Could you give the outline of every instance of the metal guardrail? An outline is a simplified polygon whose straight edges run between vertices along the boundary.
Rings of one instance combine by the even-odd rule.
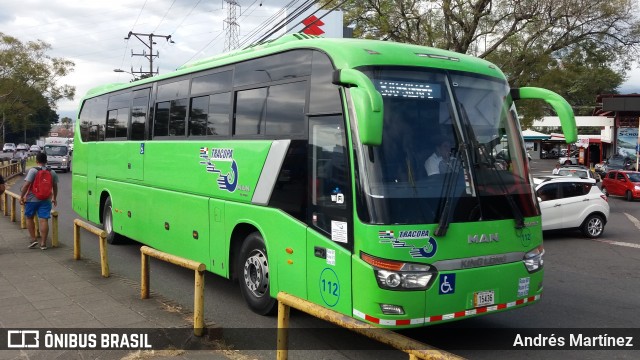
[[[284,292],[280,292],[277,296],[278,304],[278,317],[277,350],[276,356],[277,360],[288,360],[288,332],[290,307],[294,308],[318,318],[332,323],[368,337],[372,339],[393,347],[408,354],[410,360],[423,359],[446,359],[451,360],[463,358],[417,341],[387,329],[377,327],[315,304]]]
[[[204,324],[204,272],[206,268],[205,264],[166,253],[157,250],[143,245],[140,249],[141,253],[141,299],[149,299],[149,256],[189,269],[194,270],[195,274],[194,295],[194,336],[203,336]]]
[[[81,257],[81,245],[80,228],[83,228],[92,233],[98,236],[99,240],[100,253],[101,263],[101,273],[103,277],[109,277],[110,275],[107,252],[106,239],[107,235],[105,231],[94,226],[79,219],[74,219],[74,260],[79,260]]]
[[[20,173],[20,163],[10,163],[6,165],[1,165],[5,162],[3,161],[0,165],[0,173],[3,177],[5,180],[19,173]]]
[[[19,203],[20,195],[14,193],[6,190],[2,197],[2,203],[1,201],[4,216],[10,216],[10,220],[16,223],[17,209],[16,202]],[[54,210],[51,211],[52,225],[51,237],[52,239],[52,247],[59,247],[58,232],[59,227],[58,224],[58,212]],[[21,229],[26,229],[25,205],[20,205],[21,209],[20,210],[21,219],[20,223]],[[39,223],[37,215],[34,215],[35,231],[36,237],[40,238],[39,227]],[[11,203],[9,212],[9,202]]]

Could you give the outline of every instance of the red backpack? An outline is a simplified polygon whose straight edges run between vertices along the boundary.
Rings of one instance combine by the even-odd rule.
[[[51,173],[49,169],[45,168],[39,170],[36,174],[35,178],[31,186],[31,192],[40,200],[47,200],[51,196],[53,188],[53,181]]]

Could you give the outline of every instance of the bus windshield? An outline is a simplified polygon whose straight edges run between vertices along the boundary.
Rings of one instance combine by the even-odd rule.
[[[539,215],[532,189],[527,160],[516,114],[510,96],[510,89],[506,81],[474,74],[402,67],[365,67],[360,69],[368,76],[382,96],[384,104],[383,137],[381,146],[363,146],[360,152],[361,169],[358,213],[362,221],[374,224],[423,224],[439,222],[444,215],[448,222],[515,219]]]

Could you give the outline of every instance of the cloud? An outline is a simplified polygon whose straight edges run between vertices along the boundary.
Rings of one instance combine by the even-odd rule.
[[[76,87],[76,98],[72,101],[61,101],[57,103],[59,115],[75,118],[80,99],[90,88],[111,82],[127,82],[132,78],[129,74],[112,72],[117,68],[129,71],[149,70],[148,58],[141,56],[131,56],[132,52],[138,54],[151,52],[145,43],[149,43],[148,37],[143,37],[144,43],[133,36],[128,40],[123,40],[130,31],[147,34],[170,35],[175,44],[171,44],[162,38],[154,37],[153,53],[159,52],[159,57],[153,59],[155,71],[158,66],[161,74],[171,72],[191,59],[195,60],[221,53],[224,46],[223,24],[227,14],[227,5],[223,8],[223,1],[183,0],[99,0],[83,1],[53,0],[21,0],[0,4],[0,28],[3,33],[13,36],[24,42],[40,39],[52,45],[49,55],[75,61],[75,70],[68,76],[59,80],[59,84],[68,84]],[[282,8],[285,0],[269,0],[259,7],[260,1],[246,0],[239,2],[240,8],[237,14],[239,21],[241,38]]]
[[[154,59],[154,70],[158,67],[161,74],[170,72],[187,62],[219,54],[223,51],[225,36],[223,28],[228,9],[223,6],[224,1],[185,0],[108,0],[72,1],[66,0],[22,0],[18,1],[3,1],[0,5],[0,30],[6,34],[16,37],[24,42],[40,39],[50,43],[53,48],[49,55],[69,59],[75,62],[75,71],[58,83],[76,86],[76,98],[72,101],[61,101],[57,104],[60,115],[75,118],[80,99],[90,88],[112,82],[129,82],[131,75],[124,73],[114,73],[113,69],[147,71],[149,64],[147,58],[140,56],[131,57],[132,51],[136,53],[149,52],[145,45],[136,38],[124,39],[130,31],[147,34],[170,35],[175,44],[171,44],[162,38],[154,38],[153,52],[159,51],[159,57]],[[240,41],[263,23],[279,12],[290,0],[239,0],[240,8],[237,14],[240,27]],[[640,92],[640,71],[636,65],[632,71],[629,78],[621,87],[622,92]]]

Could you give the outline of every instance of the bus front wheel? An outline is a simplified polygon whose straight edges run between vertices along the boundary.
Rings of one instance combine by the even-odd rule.
[[[240,287],[243,298],[251,310],[260,315],[269,315],[274,313],[276,308],[276,300],[270,297],[270,278],[269,267],[265,243],[262,237],[258,232],[254,232],[245,239],[241,247],[237,264],[237,273],[240,280]]]
[[[105,202],[103,209],[103,229],[107,234],[106,239],[109,244],[118,244],[121,240],[121,236],[114,231],[113,219],[112,204],[110,197],[108,197]]]

